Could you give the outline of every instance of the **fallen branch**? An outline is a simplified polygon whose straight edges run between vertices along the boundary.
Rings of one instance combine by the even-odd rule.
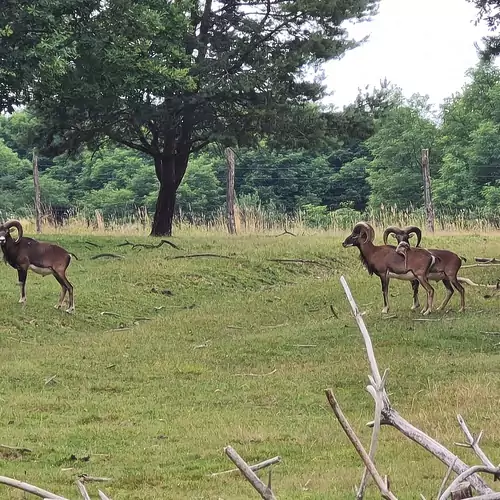
[[[276,500],[276,498],[271,490],[270,485],[266,486],[242,458],[238,454],[231,446],[226,446],[224,450],[226,454],[233,462],[251,484],[259,493],[264,500]]]
[[[378,487],[383,498],[389,500],[397,500],[397,497],[389,491],[387,484],[381,477],[371,459],[351,427],[343,413],[332,391],[330,389],[326,391],[326,395],[331,407],[344,431],[355,448]]]
[[[465,283],[471,286],[480,287],[484,287],[489,288],[498,289],[498,283],[495,285],[488,285],[478,284],[467,278],[461,277],[457,277],[457,280],[460,282]]]
[[[491,461],[482,450],[479,445],[480,440],[483,434],[481,430],[477,437],[474,437],[470,431],[463,417],[459,414],[457,417],[458,422],[468,442],[466,444],[458,443],[454,443],[459,446],[471,448],[486,467],[494,468],[494,465]]]
[[[452,468],[455,473],[461,474],[471,468],[445,447],[419,429],[415,427],[402,417],[391,405],[385,390],[383,390],[382,397],[383,405],[381,413],[381,425],[389,425],[400,431],[404,436],[418,444],[428,451],[447,466]],[[347,296],[364,340],[370,364],[373,379],[376,384],[380,386],[381,379],[376,359],[375,358],[370,337],[365,325],[361,314],[354,300],[344,277],[342,276],[340,280]],[[469,480],[473,487],[481,494],[489,494],[494,492],[481,477],[476,474],[472,474]]]
[[[91,500],[91,499],[88,493],[84,484],[79,480],[77,480],[76,483],[79,490],[84,500]]]
[[[444,492],[438,500],[446,500],[451,493],[453,489],[457,487],[459,483],[461,483],[470,477],[479,472],[485,472],[494,475],[496,478],[500,473],[500,468],[495,468],[487,467],[483,465],[478,465],[471,467],[458,475],[450,485]]]
[[[94,243],[87,240],[87,241],[84,242],[84,243],[97,248],[103,248],[99,245]]]
[[[295,237],[297,236],[293,233],[285,229],[283,233],[276,235],[276,237],[279,237],[285,235],[290,235]]]
[[[496,264],[500,263],[496,258],[482,258],[476,257],[475,260],[476,262],[487,263],[492,263]]]
[[[6,477],[0,475],[0,484],[2,484],[16,488],[45,499],[54,500],[69,500],[64,497],[55,494],[27,483]]]
[[[272,262],[287,263],[300,263],[317,265],[328,269],[332,268],[328,265],[318,261],[305,259],[269,259],[267,260]]]
[[[122,259],[124,259],[124,257],[120,255],[109,253],[102,253],[91,257],[90,260],[95,260],[99,258],[108,257]]]
[[[99,493],[100,500],[112,500],[100,490],[98,490],[98,495]]]
[[[499,266],[500,264],[500,263],[496,262],[492,262],[490,263],[480,263],[461,266],[461,269],[467,268],[484,267],[488,267]]]
[[[176,256],[167,257],[165,260],[183,259],[188,258],[207,257],[211,257],[227,259],[231,259],[234,257],[217,254],[209,253],[201,253],[199,254],[190,254],[186,255]]]
[[[0,443],[0,448],[5,449],[11,451],[15,451],[21,453],[31,453],[32,451],[33,450],[23,447],[17,447],[1,444]]]
[[[267,467],[274,464],[281,462],[281,456],[277,456],[270,459],[249,466],[252,471],[257,471]],[[240,471],[236,468],[220,472],[210,474],[210,477],[213,477],[227,474]]]
[[[157,244],[142,244],[129,242],[127,239],[125,242],[118,245],[116,246],[119,247],[128,246],[132,246],[132,249],[137,248],[142,248],[153,249],[158,248],[165,244],[166,244],[178,250],[180,250],[180,248],[175,244],[167,240],[163,239]]]
[[[111,478],[90,476],[84,473],[79,475],[79,477],[82,481],[87,482],[108,482],[113,480]]]

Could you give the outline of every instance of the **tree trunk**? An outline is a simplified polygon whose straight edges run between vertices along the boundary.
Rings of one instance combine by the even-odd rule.
[[[165,154],[161,156],[155,157],[155,169],[160,185],[152,227],[150,236],[172,236],[172,230],[177,190],[186,171],[189,154]]]
[[[160,185],[152,227],[150,235],[153,236],[172,236],[172,229],[175,205],[177,186],[170,182],[160,182]]]

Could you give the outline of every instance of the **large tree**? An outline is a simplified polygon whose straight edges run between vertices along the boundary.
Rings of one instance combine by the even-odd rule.
[[[324,90],[312,71],[318,64],[341,55],[357,44],[348,38],[344,21],[362,19],[374,13],[378,0],[174,0],[145,0],[138,2],[131,0],[59,0],[55,2],[40,1],[8,2],[14,19],[24,19],[24,26],[12,23],[0,33],[0,44],[18,36],[19,30],[29,31],[29,21],[37,28],[32,16],[58,20],[53,29],[43,33],[36,46],[45,47],[50,57],[58,53],[57,64],[40,65],[28,90],[34,109],[49,132],[48,142],[54,152],[77,150],[83,143],[95,147],[107,139],[150,155],[153,159],[160,186],[152,230],[153,235],[171,235],[176,192],[185,172],[190,154],[213,141],[245,143],[279,131],[281,135],[299,137],[304,145],[328,124],[317,109],[312,111],[308,103],[320,100]],[[36,57],[45,56],[38,50]]]
[[[484,21],[492,33],[492,34],[483,38],[484,47],[478,48],[483,59],[488,60],[500,54],[500,36],[497,31],[500,26],[500,0],[467,0],[471,3],[478,9],[478,14],[476,22]]]

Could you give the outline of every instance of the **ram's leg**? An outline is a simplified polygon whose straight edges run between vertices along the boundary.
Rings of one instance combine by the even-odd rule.
[[[388,313],[389,309],[388,297],[389,281],[389,277],[386,275],[382,275],[384,276],[380,276],[381,284],[382,289],[384,306],[382,310],[383,315],[384,314]]]
[[[73,287],[67,278],[65,274],[65,269],[53,269],[54,276],[60,284],[63,289],[68,292],[68,309],[66,309],[66,312],[71,313],[75,310],[74,303]]]
[[[433,288],[428,281],[426,276],[419,276],[418,279],[420,283],[424,288],[427,292],[427,304],[426,308],[422,309],[421,314],[426,315],[430,314],[432,310],[434,294],[434,290]]]
[[[460,294],[461,298],[461,306],[459,310],[459,312],[461,312],[465,311],[465,291],[463,287],[458,280],[456,276],[450,281],[455,288]]]
[[[417,279],[413,280],[412,280],[411,284],[413,292],[413,304],[411,308],[411,310],[416,310],[420,308],[419,298],[418,297],[419,282]]]
[[[60,283],[61,287],[61,290],[59,299],[58,303],[54,306],[56,309],[60,309],[62,307],[67,291],[66,287]]]
[[[27,275],[27,271],[23,269],[18,269],[18,283],[20,287],[20,296],[19,303],[22,303],[24,307],[26,301],[26,291],[25,291]]]
[[[446,288],[447,291],[446,296],[442,303],[437,309],[437,311],[443,310],[446,306],[454,293],[454,290],[449,279],[442,279],[443,283]]]

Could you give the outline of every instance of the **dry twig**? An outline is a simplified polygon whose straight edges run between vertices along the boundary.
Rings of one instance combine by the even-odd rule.
[[[46,490],[39,488],[30,484],[13,479],[4,476],[0,476],[0,484],[2,484],[16,488],[45,499],[54,500],[69,500],[64,497],[62,497]]]
[[[281,462],[281,456],[277,456],[270,459],[249,466],[252,471],[257,471],[267,467],[274,464]],[[215,473],[210,474],[210,477],[213,477],[228,474],[230,473],[239,471],[238,467],[237,469],[233,469]]]
[[[327,389],[326,395],[331,407],[344,431],[360,456],[369,472],[373,478],[379,489],[383,498],[389,500],[397,500],[397,497],[388,490],[387,483],[383,480],[369,456],[348,422],[341,409],[332,391]]]
[[[251,484],[259,493],[264,500],[277,500],[273,493],[270,487],[265,485],[253,471],[248,465],[238,454],[231,446],[227,446],[224,450],[226,454],[233,462]]]
[[[331,266],[315,260],[301,259],[267,259],[272,262],[285,263],[300,263],[317,265],[331,270]]]
[[[88,493],[84,484],[79,480],[76,481],[76,482],[78,489],[84,500],[91,500],[91,499]]]
[[[94,260],[105,257],[108,257],[120,259],[124,259],[124,257],[120,255],[109,253],[102,253],[91,257],[90,260]]]
[[[494,468],[495,466],[482,450],[479,445],[480,440],[484,432],[481,430],[477,437],[474,437],[470,431],[463,417],[459,414],[457,415],[457,419],[462,430],[464,434],[468,441],[466,444],[458,443],[454,443],[459,446],[471,448],[486,467]]]
[[[31,449],[23,447],[17,447],[1,444],[0,443],[0,448],[21,453],[31,453],[32,451]]]

